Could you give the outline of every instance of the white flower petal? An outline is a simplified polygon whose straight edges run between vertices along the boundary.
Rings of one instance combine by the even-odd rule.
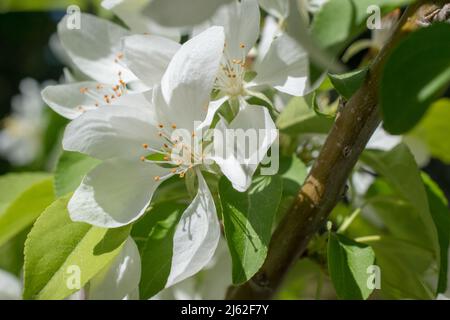
[[[135,33],[143,33],[148,32],[148,33],[162,36],[178,41],[180,37],[180,32],[175,28],[165,28],[154,21],[146,17],[142,13],[143,10],[150,1],[151,0],[103,0],[101,4],[105,8],[112,11],[116,15]]]
[[[214,132],[214,153],[211,157],[219,166],[224,175],[231,181],[235,189],[242,192],[247,190],[251,183],[253,175],[259,164],[264,158],[267,152],[277,137],[277,131],[274,123],[267,109],[263,107],[250,105],[242,109],[230,125],[226,126],[223,121],[220,121]],[[230,133],[236,135],[237,139],[226,134],[227,129],[231,129]]]
[[[69,202],[68,209],[72,220],[84,222],[101,227],[112,228],[122,226],[130,223],[138,219],[144,212],[150,202],[154,192],[161,182],[154,179],[154,177],[163,175],[169,173],[169,170],[147,162],[143,162],[138,159],[129,159],[117,158],[104,161],[87,174]]]
[[[20,281],[13,275],[5,271],[0,270],[0,300],[22,300],[22,286]]]
[[[218,25],[224,27],[226,40],[226,51],[230,57],[230,59],[242,59],[256,43],[259,35],[260,13],[258,4],[256,0],[245,0],[240,2],[234,1],[219,8],[216,13],[211,19],[211,25]],[[241,44],[245,45],[244,49],[241,48]]]
[[[171,40],[162,37],[150,35],[135,35],[123,38],[123,43],[125,58],[125,62],[129,69],[143,82],[150,87],[160,83],[162,77],[175,53],[178,51],[181,45]]]
[[[134,294],[139,285],[141,274],[141,264],[140,255],[137,246],[132,238],[128,237],[120,252],[113,260],[110,264],[97,274],[94,278],[90,280],[89,287],[89,300],[120,300],[128,298],[129,294]]]
[[[181,27],[185,29],[201,24],[203,22],[213,15],[217,8],[223,4],[232,1],[230,0],[169,0],[171,1],[163,0],[152,0],[144,10],[144,14],[151,19],[159,23],[160,25],[170,27]]]
[[[104,95],[106,92],[109,96],[114,93],[111,88],[107,87],[101,89],[97,89],[98,83],[90,81],[80,82],[48,86],[42,91],[41,95],[46,104],[57,113],[66,118],[73,120],[87,111],[97,109],[101,105],[107,104],[104,100]],[[115,95],[114,99],[109,99],[111,105],[123,105],[145,107],[150,108],[151,106],[149,101],[145,99],[144,95],[140,93],[130,92],[130,93],[123,94],[119,97]]]
[[[310,90],[308,82],[309,72],[309,63],[307,53],[296,41],[286,34],[283,34],[274,40],[269,50],[264,58],[261,62],[256,71],[257,75],[253,81],[247,87],[262,86],[271,86],[282,92],[297,96],[303,96]]]
[[[128,69],[123,67],[117,59],[121,52],[121,38],[130,34],[127,30],[115,24],[103,19],[98,18],[92,15],[83,13],[80,20],[80,29],[68,29],[68,16],[64,17],[58,25],[58,35],[65,50],[75,64],[81,71],[95,80],[102,83],[116,83],[119,79],[118,73],[121,72],[122,79],[126,82],[137,79]]]
[[[42,92],[42,98],[49,107],[62,116],[69,119],[74,119],[79,116],[85,111],[95,109],[95,101],[87,95],[80,92],[83,88],[95,89],[96,83],[94,82],[78,82],[71,84],[65,84],[46,87]]]
[[[164,110],[165,118],[177,124],[178,127],[192,130],[194,127],[194,121],[203,121],[207,113],[207,105],[209,101],[215,78],[218,71],[224,44],[224,35],[222,27],[212,27],[183,44],[171,61],[162,79],[161,86],[161,93],[168,107]]]
[[[264,10],[278,19],[286,19],[289,13],[289,0],[258,0],[258,1],[260,5]]]
[[[229,98],[228,95],[217,100],[214,100],[210,102],[208,107],[207,114],[205,119],[199,126],[195,128],[198,132],[199,131],[203,129],[208,129],[210,126],[216,113],[218,110]]]
[[[178,225],[174,235],[172,264],[171,271],[165,287],[171,286],[193,275],[202,269],[212,258],[217,247],[220,237],[220,227],[213,198],[203,177],[200,172],[197,173],[199,186],[197,195],[183,214]]]
[[[257,63],[259,64],[263,59],[266,55],[270,48],[274,39],[282,33],[278,24],[274,18],[270,16],[267,16],[264,21],[264,25],[263,29],[261,33],[261,38],[258,47]]]
[[[71,122],[66,128],[63,140],[63,146],[64,150],[81,152],[96,158],[103,159],[118,157],[127,157],[139,159],[140,156],[148,154],[142,146],[145,142],[155,148],[159,149],[162,143],[157,134],[158,132],[154,121],[154,117],[150,110],[138,107],[124,106],[101,106],[97,109],[86,113]]]

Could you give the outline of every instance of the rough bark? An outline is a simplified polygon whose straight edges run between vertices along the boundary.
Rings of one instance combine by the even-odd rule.
[[[371,64],[364,84],[338,112],[335,122],[309,175],[300,190],[292,206],[275,230],[271,240],[267,257],[265,262],[259,271],[246,283],[237,287],[230,287],[226,299],[270,299],[275,293],[289,269],[299,258],[304,252],[313,235],[323,226],[332,210],[341,198],[346,189],[346,182],[352,169],[373,133],[380,123],[380,115],[378,105],[378,95],[379,79],[385,62],[390,52],[404,36],[421,25],[428,17],[429,13],[434,11],[450,1],[433,1],[420,1],[407,9],[400,20],[391,38]]]

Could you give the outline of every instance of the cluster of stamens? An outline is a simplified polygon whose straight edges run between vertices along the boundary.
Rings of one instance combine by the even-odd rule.
[[[183,141],[183,137],[179,137],[173,138],[167,129],[170,128],[174,130],[178,127],[173,123],[167,127],[162,124],[158,124],[158,136],[163,140],[160,148],[152,148],[149,144],[145,143],[142,144],[142,148],[148,151],[149,155],[156,154],[163,155],[162,160],[150,160],[145,156],[140,157],[141,161],[155,164],[166,165],[170,168],[168,173],[163,176],[156,176],[152,178],[156,181],[162,181],[169,178],[174,175],[178,175],[182,179],[188,170],[192,169],[195,165],[201,163],[203,160],[203,155],[199,155],[199,152],[194,149],[190,142],[186,143]],[[191,137],[195,137],[195,133],[192,133]]]
[[[93,104],[97,107],[103,104],[110,104],[114,99],[118,98],[127,93],[127,86],[126,82],[122,78],[122,71],[118,71],[118,81],[113,85],[107,85],[98,83],[95,88],[91,88],[85,87],[80,88],[80,93],[86,95],[93,100]],[[121,61],[123,58],[123,53],[118,53],[114,61],[122,66]],[[76,107],[81,111],[85,111],[85,107],[81,106]]]
[[[220,69],[216,79],[214,88],[225,93],[226,94],[232,96],[238,96],[242,94],[244,81],[245,72],[246,54],[245,46],[242,42],[239,47],[242,51],[241,57],[230,57],[225,43],[222,61],[220,65]]]

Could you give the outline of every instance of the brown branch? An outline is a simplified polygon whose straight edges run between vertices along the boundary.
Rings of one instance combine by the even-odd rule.
[[[345,188],[348,177],[370,138],[380,122],[378,103],[378,94],[379,78],[383,67],[388,55],[401,39],[407,34],[418,27],[426,15],[450,0],[438,1],[425,0],[417,3],[408,8],[399,22],[391,38],[375,59],[370,68],[366,80],[362,86],[339,112],[320,154],[292,206],[275,230],[271,240],[267,257],[265,262],[259,271],[246,283],[237,287],[230,287],[226,299],[269,299],[275,294],[288,270],[303,253],[312,237],[324,224],[330,213],[342,196]]]

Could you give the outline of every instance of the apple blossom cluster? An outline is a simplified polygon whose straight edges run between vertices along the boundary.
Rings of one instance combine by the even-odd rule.
[[[114,12],[129,26],[130,30],[109,21],[82,12],[79,29],[69,28],[68,15],[58,24],[58,37],[75,70],[86,77],[82,80],[47,87],[42,92],[43,99],[53,110],[71,121],[66,128],[63,140],[63,150],[81,152],[102,162],[86,175],[68,203],[71,220],[85,222],[98,227],[115,228],[134,223],[145,213],[154,193],[163,182],[174,176],[182,178],[189,174],[197,177],[197,193],[183,214],[174,235],[172,264],[166,287],[171,286],[193,275],[205,267],[212,258],[219,242],[220,226],[213,198],[202,172],[206,171],[226,176],[237,191],[246,191],[258,166],[278,137],[270,109],[263,103],[256,105],[248,101],[252,97],[270,101],[261,91],[270,87],[283,94],[302,96],[310,90],[307,52],[279,26],[276,32],[260,31],[260,6],[257,0],[222,1],[199,23],[181,28],[161,27],[156,20],[140,15],[138,1],[104,1],[103,5]],[[139,254],[130,236],[123,256],[132,256],[134,260],[139,260]],[[232,119],[225,119],[219,111],[227,105],[232,107]],[[122,289],[122,298],[136,291],[139,280],[137,275],[134,280],[135,288]],[[225,139],[230,131],[243,133],[244,139]],[[246,141],[246,132],[253,131],[258,132],[249,147]],[[93,286],[91,281],[90,296],[101,294],[101,284]],[[188,34],[188,40],[179,44],[180,34]],[[132,2],[136,5],[134,12],[130,6]]]

